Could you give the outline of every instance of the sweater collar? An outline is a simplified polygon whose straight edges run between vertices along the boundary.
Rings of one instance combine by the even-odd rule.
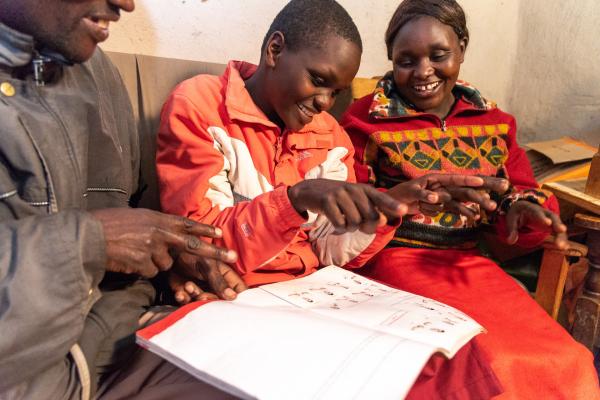
[[[413,105],[406,101],[397,90],[394,83],[392,71],[390,71],[377,83],[372,102],[369,109],[369,117],[377,119],[397,118],[422,115],[428,115],[426,113],[416,110]],[[465,81],[458,80],[455,85],[452,92],[457,100],[452,112],[453,113],[466,110],[487,111],[496,108],[496,104],[484,98],[478,90]]]

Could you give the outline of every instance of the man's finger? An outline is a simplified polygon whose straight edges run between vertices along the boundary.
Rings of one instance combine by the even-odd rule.
[[[155,266],[161,271],[165,271],[169,270],[172,266],[174,261],[169,253],[167,247],[159,249],[152,253],[152,260]]]
[[[237,255],[234,251],[219,247],[201,240],[197,236],[187,235],[161,229],[157,229],[155,233],[156,246],[160,246],[160,243],[165,243],[169,248],[173,248],[180,252],[187,252],[202,257],[210,258],[227,262],[235,262],[237,259]]]
[[[166,214],[160,214],[164,224],[162,226],[163,229],[181,233],[185,233],[196,236],[200,236],[212,238],[222,238],[222,230],[219,228],[211,225],[200,223],[184,217]]]

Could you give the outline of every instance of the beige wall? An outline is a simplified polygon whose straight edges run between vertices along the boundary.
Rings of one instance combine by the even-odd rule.
[[[467,15],[472,38],[460,78],[470,81],[505,110],[516,115],[521,127],[521,139],[537,139],[564,134],[587,134],[588,140],[598,144],[600,136],[600,0],[461,0]],[[287,0],[137,0],[137,12],[124,15],[121,23],[111,26],[111,38],[103,47],[108,50],[223,63],[230,59],[241,59],[256,62],[263,37],[271,21]],[[354,18],[362,35],[365,47],[359,76],[379,75],[390,68],[386,58],[383,37],[387,22],[399,0],[339,0]]]
[[[511,72],[512,78],[505,83],[509,90],[506,109],[515,115],[520,127],[520,140],[524,142],[567,135],[576,135],[597,146],[600,142],[600,0],[522,0],[520,4],[518,26],[518,41],[516,49],[516,61]]]

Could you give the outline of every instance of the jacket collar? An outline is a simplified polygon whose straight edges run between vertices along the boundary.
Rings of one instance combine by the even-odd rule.
[[[390,71],[377,83],[372,102],[369,109],[369,117],[377,119],[397,118],[422,115],[428,114],[417,110],[398,93],[394,84],[392,71]],[[468,83],[458,80],[452,91],[457,101],[451,113],[455,114],[466,110],[487,111],[496,108],[496,104],[484,98],[479,91]]]
[[[241,61],[230,61],[222,77],[225,85],[225,106],[230,119],[251,123],[255,123],[270,127],[277,128],[276,124],[272,122],[254,102],[245,86],[245,81],[256,72],[257,66],[253,64]],[[297,132],[288,132],[288,134],[305,133],[328,134],[332,133],[332,127],[321,114],[314,116],[312,121]]]
[[[36,51],[36,44],[33,37],[13,29],[1,23],[0,24],[0,64],[9,68],[19,68],[29,65],[34,59],[38,59],[42,62],[47,63],[54,63],[64,65],[71,65],[72,63],[60,54],[47,48],[42,48]]]
[[[15,68],[24,66],[30,63],[34,54],[34,41],[32,37],[12,29],[1,23],[0,24],[0,64],[8,67]]]

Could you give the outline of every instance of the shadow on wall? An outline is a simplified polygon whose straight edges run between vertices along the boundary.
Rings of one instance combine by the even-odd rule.
[[[549,2],[545,0],[527,0],[520,2],[518,29],[517,54],[515,66],[510,83],[507,109],[516,117],[519,128],[519,138],[521,143],[570,135],[583,139],[594,145],[600,144],[600,39],[600,3],[596,0],[565,0],[558,2]]]

